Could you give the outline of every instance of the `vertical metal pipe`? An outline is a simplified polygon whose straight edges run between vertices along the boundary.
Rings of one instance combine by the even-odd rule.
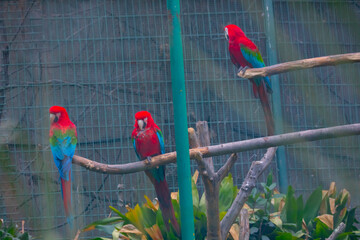
[[[264,0],[265,8],[265,15],[267,42],[267,46],[269,61],[269,65],[277,64],[277,52],[276,43],[275,28],[273,8],[273,0]],[[273,113],[275,125],[275,134],[279,134],[283,133],[283,121],[281,107],[280,87],[278,74],[271,77],[272,81],[273,94],[272,95],[273,109]],[[280,146],[277,151],[277,163],[279,170],[279,183],[280,191],[284,193],[287,191],[288,182],[287,173],[286,159],[285,154],[285,150],[284,146]]]
[[[177,157],[177,168],[180,199],[181,223],[181,229],[182,239],[195,239],[194,230],[194,226],[193,205],[192,198],[191,179],[190,164],[189,149],[187,117],[185,83],[182,42],[180,20],[180,7],[179,0],[167,0],[168,16],[170,47],[172,89],[173,97],[175,131],[175,137]]]

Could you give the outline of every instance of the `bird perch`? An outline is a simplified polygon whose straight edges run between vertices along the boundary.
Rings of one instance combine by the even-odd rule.
[[[333,55],[328,56],[313,58],[305,59],[277,64],[271,66],[260,68],[252,68],[245,71],[240,71],[238,74],[239,77],[246,78],[253,78],[258,76],[262,76],[264,77],[286,72],[323,66],[335,65],[349,63],[360,62],[360,52],[356,53]]]
[[[335,138],[356,135],[360,135],[360,123],[352,124],[326,128],[296,132],[272,136],[222,144],[192,149],[190,149],[190,158],[193,159],[200,153],[204,158],[247,151],[257,149],[261,149],[278,146],[304,142],[314,141],[324,139]],[[151,162],[145,161],[135,161],[135,158],[131,163],[121,164],[105,164],[90,160],[86,158],[74,155],[73,159],[73,163],[86,168],[91,171],[107,174],[127,174],[151,169],[157,166],[176,162],[176,152],[172,152],[153,157]]]

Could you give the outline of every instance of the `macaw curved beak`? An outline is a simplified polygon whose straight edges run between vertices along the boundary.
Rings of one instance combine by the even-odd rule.
[[[50,122],[53,123],[58,121],[60,116],[60,113],[55,114],[51,113],[50,114]]]
[[[141,130],[143,130],[146,124],[143,120],[138,120],[137,122],[140,129]]]
[[[225,36],[226,40],[230,40],[229,39],[228,29],[226,27],[225,29],[224,33],[225,31]]]
[[[56,117],[54,113],[53,115],[51,112],[50,117],[50,123],[53,123]]]

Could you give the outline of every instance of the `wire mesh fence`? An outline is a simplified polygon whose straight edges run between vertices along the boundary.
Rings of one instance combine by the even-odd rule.
[[[54,104],[64,106],[78,129],[78,143],[76,154],[102,163],[113,164],[137,161],[130,138],[136,112],[142,110],[150,111],[164,134],[166,152],[175,151],[166,1],[127,0],[121,1],[1,1],[0,17],[1,79],[0,109],[1,163],[0,217],[18,222],[25,219],[27,228],[35,235],[40,234],[43,240],[50,229],[59,236],[50,239],[61,239],[66,228],[57,170],[53,162],[48,141],[49,122],[47,109]],[[236,69],[231,63],[223,30],[224,26],[231,23],[238,25],[259,47],[265,62],[269,63],[265,22],[266,7],[262,0],[226,1],[197,1],[183,0],[181,4],[181,14],[189,127],[194,127],[197,121],[208,121],[212,144],[216,144],[260,137],[267,133],[260,103],[254,98],[249,80],[236,78]],[[278,63],[311,57],[360,51],[360,4],[356,1],[289,1],[273,0]],[[282,109],[285,132],[325,127],[359,122],[360,102],[359,63],[332,67],[325,67],[294,72],[279,75],[280,92]],[[352,195],[353,204],[359,204],[360,161],[359,136],[286,146],[285,153],[288,170],[288,182],[301,194],[307,194],[320,185],[327,187],[331,181],[336,181],[339,188],[347,188]],[[154,197],[153,188],[143,173],[124,175],[109,175],[90,172],[77,166],[73,166],[73,199],[76,215],[76,226],[80,227],[109,215],[109,204],[125,211],[125,205],[133,206],[142,201],[144,194]],[[252,161],[260,158],[265,151],[259,150],[242,153],[232,171],[236,184],[240,185]],[[166,175],[172,191],[177,191],[176,165],[168,165]],[[214,158],[215,168],[222,165],[227,156]],[[277,174],[275,161],[270,169]],[[83,234],[84,239],[98,233]],[[197,167],[192,163],[192,173]]]

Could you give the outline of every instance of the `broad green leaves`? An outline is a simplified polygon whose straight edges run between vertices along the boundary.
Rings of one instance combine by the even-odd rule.
[[[333,182],[328,190],[323,190],[319,187],[313,191],[305,202],[302,196],[296,196],[294,189],[290,185],[286,194],[280,194],[277,190],[271,173],[265,183],[260,183],[262,189],[254,188],[244,207],[249,211],[250,239],[259,239],[263,240],[274,239],[278,240],[309,239],[326,239],[342,221],[346,224],[345,232],[339,235],[338,239],[344,239],[349,240],[356,239],[360,236],[360,232],[354,224],[358,223],[355,217],[355,208],[348,210],[350,195],[348,191],[344,189],[338,195]],[[156,205],[145,195],[146,202],[142,206],[136,205],[133,209],[127,208],[128,212],[123,214],[114,208],[109,206],[118,216],[97,221],[85,227],[83,231],[98,229],[116,239],[122,238],[131,240],[140,239],[168,239],[173,240],[178,239],[174,230],[168,231],[163,221],[161,212]],[[195,231],[195,238],[201,240],[206,239],[207,231],[207,210],[205,193],[200,196],[196,185],[199,173],[195,173],[192,179],[192,190]],[[238,190],[230,173],[220,184],[219,195],[219,218],[222,219],[233,202]],[[172,193],[172,202],[177,220],[180,219],[179,193]],[[232,239],[239,235],[239,228],[234,226],[239,223],[235,222],[227,239]],[[96,238],[105,240],[111,238]]]

